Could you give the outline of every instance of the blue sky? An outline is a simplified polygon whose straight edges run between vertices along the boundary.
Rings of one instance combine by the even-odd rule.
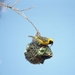
[[[45,61],[43,65],[42,64],[36,65],[34,65],[30,63],[25,59],[24,54],[25,49],[27,45],[27,44],[31,42],[31,38],[28,38],[28,35],[35,35],[36,31],[35,30],[29,22],[25,19],[10,9],[7,9],[1,13],[0,20],[0,75],[75,75],[75,0],[40,0],[18,0],[20,1],[16,4],[15,8],[17,8],[21,9],[31,7],[29,6],[34,6],[34,8],[30,10],[26,11],[25,10],[25,15],[31,20],[38,29],[40,32],[42,36],[49,37],[53,38],[54,42],[54,44],[51,48],[53,53],[53,57],[52,58]],[[15,0],[10,0],[9,4],[13,4]],[[8,3],[6,0],[5,3]]]

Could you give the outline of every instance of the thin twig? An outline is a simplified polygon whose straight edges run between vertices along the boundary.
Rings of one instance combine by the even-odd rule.
[[[19,0],[16,0],[12,6],[11,7],[15,6],[18,1]]]
[[[32,9],[33,7],[34,6],[27,8],[25,8],[27,9],[17,10],[21,12]]]
[[[12,7],[13,8],[9,7],[18,14],[20,15],[30,22],[35,29],[37,33],[38,32],[39,34],[39,32],[33,23],[26,17],[24,13],[20,13],[19,11]]]

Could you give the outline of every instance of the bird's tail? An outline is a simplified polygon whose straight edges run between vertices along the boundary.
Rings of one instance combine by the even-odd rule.
[[[31,35],[27,36],[33,38],[33,36],[29,36]]]

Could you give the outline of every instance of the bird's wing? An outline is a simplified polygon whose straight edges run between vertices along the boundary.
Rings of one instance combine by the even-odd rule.
[[[48,38],[40,36],[41,37],[37,37],[44,42],[47,42],[48,40]]]

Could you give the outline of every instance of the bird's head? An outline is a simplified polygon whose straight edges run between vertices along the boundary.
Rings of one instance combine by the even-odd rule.
[[[53,39],[49,38],[49,44],[51,44],[51,46],[52,46],[54,42]]]

